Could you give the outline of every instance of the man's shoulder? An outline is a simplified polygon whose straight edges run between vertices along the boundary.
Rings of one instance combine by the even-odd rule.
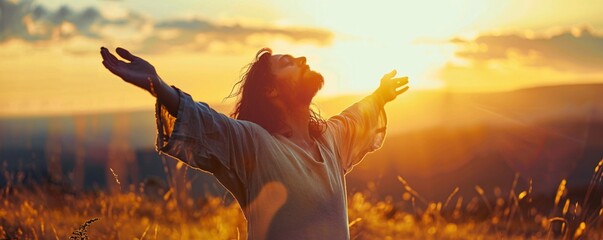
[[[252,133],[254,137],[258,138],[258,140],[261,139],[270,139],[274,138],[269,132],[258,124],[255,123],[250,121],[244,120],[237,120],[235,119],[240,125]]]

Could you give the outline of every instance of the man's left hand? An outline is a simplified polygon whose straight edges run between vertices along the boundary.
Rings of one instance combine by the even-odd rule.
[[[405,92],[409,89],[409,86],[405,86],[408,84],[408,77],[404,76],[405,77],[394,78],[398,71],[394,70],[389,73],[385,74],[381,79],[380,85],[378,89],[373,93],[378,96],[382,100],[384,104],[393,100],[399,95]]]

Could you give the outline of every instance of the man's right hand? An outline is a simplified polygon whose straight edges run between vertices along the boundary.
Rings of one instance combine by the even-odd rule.
[[[101,47],[100,53],[103,59],[102,63],[109,71],[123,79],[125,81],[149,91],[149,83],[147,79],[148,77],[157,78],[158,76],[154,66],[143,59],[133,55],[128,50],[121,48],[117,48],[116,51],[119,56],[129,61],[129,63],[119,60],[105,47]]]

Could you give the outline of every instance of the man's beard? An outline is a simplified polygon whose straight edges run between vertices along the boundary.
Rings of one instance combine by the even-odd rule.
[[[324,83],[324,79],[322,75],[314,71],[308,70],[303,72],[300,77],[302,79],[296,89],[297,95],[298,100],[303,104],[310,104],[313,98],[316,94],[322,87]]]

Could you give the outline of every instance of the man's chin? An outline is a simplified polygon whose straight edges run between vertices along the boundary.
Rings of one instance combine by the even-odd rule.
[[[324,77],[319,73],[315,71],[309,70],[308,70],[304,76],[309,85],[311,85],[317,87],[317,90],[320,90],[322,87],[324,83]]]
[[[324,79],[322,75],[316,72],[312,71],[308,71],[304,77],[305,78],[302,84],[298,89],[298,98],[302,104],[307,104],[311,103],[312,99],[323,86],[324,82]]]

